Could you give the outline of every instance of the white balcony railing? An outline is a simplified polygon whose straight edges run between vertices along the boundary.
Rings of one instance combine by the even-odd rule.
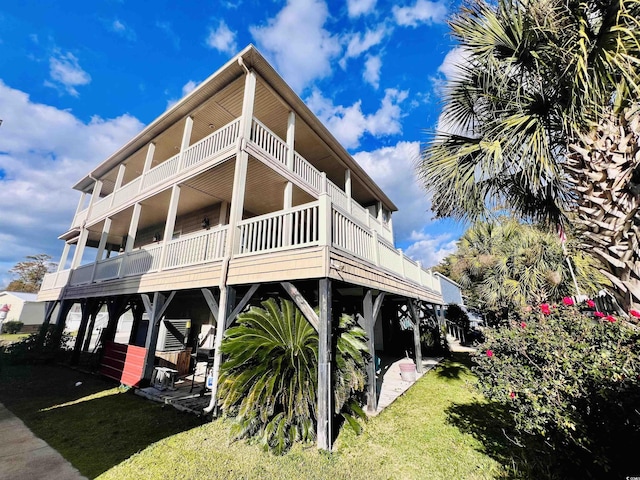
[[[291,172],[313,191],[328,194],[328,198],[320,196],[320,200],[286,210],[250,218],[239,222],[234,254],[247,255],[315,245],[330,241],[332,246],[389,271],[407,280],[440,292],[439,283],[432,274],[394,248],[390,227],[370,214],[369,210],[357,203],[295,151]],[[42,289],[60,288],[67,284],[74,285],[144,274],[150,272],[205,263],[224,257],[228,225],[170,240],[166,245],[155,244],[69,271],[56,272],[45,277]],[[193,167],[234,146],[239,134],[239,120],[235,120],[185,150],[181,166],[178,154],[94,204],[90,213],[92,218],[107,211],[109,206],[121,205],[147,189],[168,180],[185,169]],[[287,166],[288,146],[264,125],[254,118],[250,139],[273,161]],[[328,203],[331,213],[329,222],[320,215],[322,201]],[[76,215],[76,220],[86,218],[87,209]]]
[[[191,146],[184,152],[182,168],[187,169],[207,160],[213,156],[225,150],[234,145],[238,137],[239,131],[240,120],[237,119]]]
[[[287,156],[288,148],[287,144],[271,131],[263,124],[254,118],[252,123],[251,134],[251,140],[263,150],[272,158],[283,165],[287,165]]]
[[[240,250],[241,254],[255,253],[259,252],[264,253],[288,248],[306,246],[317,244],[319,239],[318,210],[319,202],[313,202],[288,210],[250,218],[239,223]]]
[[[182,173],[186,170],[209,160],[215,156],[224,152],[236,144],[238,138],[240,120],[236,119],[188,148],[183,154],[183,161],[180,165],[180,154],[175,155],[151,169],[142,176],[135,179],[93,204],[90,213],[87,207],[74,217],[72,227],[78,227],[85,221],[93,221],[106,214],[110,209],[118,207],[131,201],[140,194]],[[91,218],[86,218],[89,212]]]

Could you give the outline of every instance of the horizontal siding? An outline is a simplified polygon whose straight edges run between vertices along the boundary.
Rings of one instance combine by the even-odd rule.
[[[311,247],[261,255],[251,255],[235,258],[230,262],[228,284],[232,285],[265,282],[319,278],[324,276],[324,269],[325,249],[321,247]]]
[[[392,293],[436,303],[443,303],[441,295],[428,289],[406,281],[390,272],[384,271],[368,265],[360,260],[341,251],[332,249],[330,253],[330,257],[334,265],[340,266],[340,270],[332,268],[328,276],[334,279],[373,288]]]

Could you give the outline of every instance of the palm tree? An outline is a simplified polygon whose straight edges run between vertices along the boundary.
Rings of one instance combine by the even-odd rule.
[[[270,298],[262,302],[262,308],[254,307],[238,316],[237,325],[226,332],[221,348],[227,359],[221,367],[219,392],[223,409],[227,415],[236,417],[231,433],[236,438],[256,438],[265,448],[277,454],[283,454],[295,441],[310,442],[315,439],[316,426],[318,334],[290,300],[281,299],[279,303]],[[365,389],[365,357],[367,353],[366,336],[350,316],[342,315],[337,329],[336,368],[334,395],[336,408],[357,432],[361,429],[355,418],[364,415],[356,401]]]
[[[640,201],[640,104],[617,115],[613,114],[602,121],[598,129],[583,137],[579,144],[571,146],[571,152],[568,156],[566,170],[575,188],[580,194],[577,198],[577,207],[573,219],[581,235],[584,249],[588,249],[609,268],[600,271],[615,285],[621,297],[621,302],[629,307],[640,302]]]
[[[536,226],[523,224],[513,219],[500,218],[498,222],[478,222],[466,231],[459,241],[457,251],[446,258],[443,265],[444,273],[463,287],[471,305],[489,314],[491,320],[498,323],[507,320],[509,312],[522,313],[528,306],[555,301],[573,293],[573,282],[563,250],[554,235]],[[607,283],[606,278],[599,274],[592,258],[574,250],[571,242],[569,248],[570,258],[583,293],[594,294]]]
[[[464,6],[449,22],[454,36],[464,53],[465,61],[449,84],[438,131],[423,151],[419,172],[425,188],[433,194],[433,209],[437,215],[472,220],[491,217],[493,211],[509,210],[519,217],[542,221],[554,226],[570,219],[568,213],[577,206],[581,193],[570,180],[566,168],[569,151],[612,110],[617,113],[631,106],[638,96],[640,71],[640,0],[498,0],[497,4],[478,0]]]

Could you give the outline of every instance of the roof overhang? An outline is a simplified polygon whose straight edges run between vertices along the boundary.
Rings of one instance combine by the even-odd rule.
[[[85,192],[95,182],[95,178],[100,178],[159,135],[165,130],[192,112],[214,94],[244,74],[244,70],[238,61],[240,57],[247,68],[254,71],[267,82],[275,92],[282,97],[338,157],[345,167],[351,170],[352,177],[357,177],[390,211],[396,211],[397,207],[329,131],[267,61],[254,46],[250,44],[181,100],[157,118],[127,143],[75,184],[73,188]]]

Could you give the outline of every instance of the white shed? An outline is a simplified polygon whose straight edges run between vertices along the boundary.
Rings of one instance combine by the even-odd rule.
[[[33,293],[16,292],[8,291],[4,291],[0,293],[0,307],[7,305],[9,308],[4,322],[13,321],[19,321],[24,324],[22,331],[32,332],[37,330],[37,327],[43,323],[45,310],[45,301],[37,301],[37,294]]]

